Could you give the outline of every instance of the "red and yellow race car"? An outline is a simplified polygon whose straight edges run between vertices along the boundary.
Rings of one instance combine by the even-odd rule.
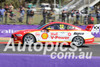
[[[13,38],[15,43],[21,42],[23,45],[24,43],[29,44],[31,41],[32,43],[39,42],[43,42],[41,43],[50,42],[60,42],[58,43],[65,42],[69,43],[73,42],[77,42],[78,44],[75,46],[81,46],[85,43],[90,43],[94,42],[94,37],[91,33],[91,31],[84,30],[78,27],[68,23],[60,22],[50,22],[52,23],[45,24],[41,26],[36,29],[31,29],[23,30],[16,32],[12,34],[12,38]]]

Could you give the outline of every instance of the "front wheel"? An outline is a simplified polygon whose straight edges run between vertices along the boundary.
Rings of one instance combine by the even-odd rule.
[[[78,36],[74,37],[74,39],[72,41],[72,42],[76,42],[76,44],[74,45],[78,46],[82,46],[84,43],[84,39],[82,37]]]
[[[33,35],[32,34],[28,34],[24,36],[23,40],[23,44],[30,45],[32,45],[35,41],[35,39]]]

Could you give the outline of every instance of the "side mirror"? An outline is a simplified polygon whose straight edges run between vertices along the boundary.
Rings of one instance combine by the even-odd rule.
[[[40,32],[49,32],[50,29],[44,29]]]
[[[49,32],[50,29],[46,29],[46,32]]]

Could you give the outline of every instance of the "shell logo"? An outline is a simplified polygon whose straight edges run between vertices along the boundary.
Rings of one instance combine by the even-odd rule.
[[[46,33],[44,33],[41,35],[42,39],[47,39],[48,38],[48,34]]]

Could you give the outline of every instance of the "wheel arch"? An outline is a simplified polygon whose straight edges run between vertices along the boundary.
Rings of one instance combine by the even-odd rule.
[[[28,33],[24,35],[22,39],[22,42],[24,42],[24,37],[27,35],[32,35],[34,38],[36,43],[37,41],[36,37],[32,34],[30,33]]]
[[[73,36],[72,43],[75,37],[79,37],[83,38],[85,44],[85,40],[84,37],[80,36],[75,36],[74,38]]]

